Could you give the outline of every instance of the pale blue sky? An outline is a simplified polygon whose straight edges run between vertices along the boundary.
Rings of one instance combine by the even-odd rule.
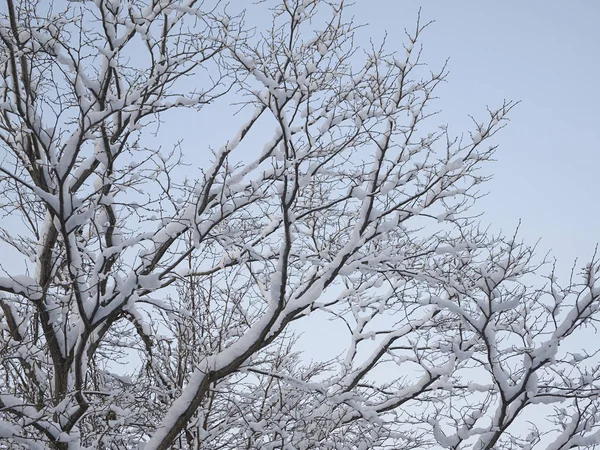
[[[435,66],[450,57],[448,83],[440,89],[439,107],[443,110],[443,117],[457,133],[469,126],[467,114],[482,114],[486,105],[496,106],[504,99],[521,100],[521,104],[510,113],[511,122],[499,135],[498,161],[488,168],[495,178],[489,183],[490,196],[480,202],[479,207],[485,214],[483,221],[510,232],[522,218],[522,235],[532,242],[541,237],[540,252],[553,248],[553,254],[562,260],[561,267],[569,267],[575,257],[589,258],[596,243],[600,241],[599,219],[600,117],[600,3],[595,1],[528,1],[512,0],[500,2],[480,1],[448,1],[440,0],[416,2],[393,0],[356,0],[355,12],[357,22],[369,22],[369,35],[376,39],[388,31],[388,43],[401,45],[404,28],[413,28],[418,9],[422,6],[422,19],[436,21],[421,38],[425,49],[424,60]]]
[[[510,114],[511,122],[498,136],[497,162],[486,169],[494,178],[488,185],[489,195],[479,203],[478,209],[485,213],[482,221],[510,233],[522,218],[521,235],[532,243],[541,237],[540,254],[550,249],[562,262],[561,267],[567,269],[576,257],[589,258],[596,243],[600,241],[598,202],[600,198],[597,182],[600,165],[600,83],[600,2],[592,0],[567,2],[555,0],[461,1],[356,0],[351,12],[359,23],[367,23],[356,40],[358,45],[368,45],[368,39],[380,40],[388,32],[388,49],[401,49],[405,28],[413,29],[419,7],[424,21],[435,20],[421,38],[425,49],[424,60],[436,68],[450,57],[448,82],[439,89],[440,122],[447,122],[456,133],[470,129],[468,114],[483,116],[486,106],[497,106],[505,99],[522,101]],[[179,137],[185,138],[183,147],[188,162],[206,160],[206,141],[216,147],[232,136],[230,110],[222,114],[210,107],[208,115],[188,116],[185,123],[178,120],[177,114],[162,128],[157,140],[167,148]],[[253,13],[256,7],[244,0],[231,0],[230,9],[249,8],[249,23],[264,27],[269,19]]]

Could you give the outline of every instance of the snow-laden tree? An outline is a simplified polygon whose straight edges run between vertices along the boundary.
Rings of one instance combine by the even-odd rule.
[[[258,23],[250,23],[233,5],[187,0],[104,0],[86,1],[4,0],[0,21],[0,211],[2,215],[0,271],[0,448],[107,449],[447,449],[591,448],[600,443],[598,343],[589,336],[598,317],[600,264],[596,258],[561,284],[557,274],[514,236],[492,236],[470,212],[495,149],[487,143],[503,125],[514,103],[506,102],[473,122],[473,128],[457,135],[436,123],[434,91],[446,76],[445,68],[432,71],[422,63],[419,36],[426,26],[419,21],[400,50],[361,44],[342,0],[272,0],[249,6]],[[317,348],[300,353],[302,339],[321,334],[325,325],[339,336],[321,340],[320,347],[340,349],[332,359]],[[228,119],[220,125],[227,132],[220,148],[209,146],[215,123],[206,120],[213,110]],[[207,140],[178,142],[179,123],[199,129]],[[273,20],[265,26],[261,21],[267,12]]]

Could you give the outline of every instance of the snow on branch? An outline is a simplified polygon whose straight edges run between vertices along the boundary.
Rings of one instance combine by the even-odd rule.
[[[494,236],[481,226],[470,209],[480,196],[495,150],[494,135],[505,126],[515,102],[507,101],[473,119],[472,129],[455,136],[437,119],[434,101],[448,69],[426,67],[419,37],[429,25],[418,18],[403,47],[360,43],[351,7],[343,0],[270,0],[251,5],[272,19],[269,25],[252,24],[241,4],[191,0],[62,2],[8,1],[0,14],[0,144],[4,153],[0,164],[0,242],[0,437],[7,448],[256,449],[593,448],[599,441],[600,348],[587,335],[597,322],[600,299],[600,266],[597,256],[566,282],[518,236]]]

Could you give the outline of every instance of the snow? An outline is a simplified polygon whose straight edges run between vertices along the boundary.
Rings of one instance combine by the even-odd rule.
[[[242,53],[238,50],[236,50],[235,53],[236,58],[249,70],[251,71],[255,69],[256,68],[256,64],[253,59],[249,56]]]
[[[542,344],[531,352],[532,361],[532,365],[536,366],[547,360],[553,361],[557,352],[559,343],[557,339],[550,339]]]
[[[460,243],[453,246],[445,246],[445,245],[437,247],[435,250],[436,255],[437,254],[456,254],[467,249],[469,244],[465,243]]]
[[[0,438],[9,438],[13,436],[18,434],[19,432],[18,428],[17,428],[9,423],[4,421],[0,421]]]
[[[24,43],[30,39],[31,35],[29,31],[27,30],[21,30],[18,35],[18,40],[20,43]]]
[[[89,46],[99,67],[76,66],[64,46],[55,43],[61,18],[41,31],[21,31],[18,36],[29,52],[40,41],[49,60],[71,86],[80,118],[46,128],[31,104],[31,128],[14,133],[14,149],[25,152],[26,133],[35,132],[46,149],[36,163],[49,187],[46,191],[32,185],[30,191],[47,214],[35,218],[41,235],[14,247],[36,262],[55,227],[60,237],[51,255],[51,282],[46,284],[39,260],[34,275],[0,276],[10,313],[0,321],[0,343],[15,361],[27,361],[45,388],[54,381],[47,341],[55,338],[62,358],[82,349],[84,358],[99,338],[109,354],[113,345],[127,348],[129,336],[105,319],[125,315],[153,341],[153,354],[127,375],[101,374],[99,392],[88,393],[90,417],[114,411],[106,436],[125,430],[131,415],[143,416],[150,434],[155,423],[162,422],[144,448],[152,450],[210,384],[216,407],[224,423],[201,433],[208,449],[219,432],[244,434],[266,447],[309,448],[338,444],[335,431],[315,444],[311,434],[329,434],[328,423],[351,417],[365,442],[347,444],[364,449],[383,435],[394,441],[389,414],[396,414],[400,426],[406,411],[421,419],[422,430],[446,447],[479,435],[482,442],[502,426],[491,405],[466,412],[449,428],[445,411],[450,401],[459,413],[464,392],[475,405],[478,398],[507,399],[505,422],[513,420],[523,404],[559,403],[561,396],[544,392],[548,370],[561,375],[570,392],[577,392],[577,383],[595,383],[591,370],[570,378],[560,364],[575,372],[593,359],[568,347],[565,362],[560,355],[565,338],[597,313],[598,282],[573,300],[574,286],[553,293],[564,311],[553,315],[526,295],[510,289],[524,269],[504,254],[500,244],[472,246],[466,227],[458,229],[461,213],[437,200],[469,193],[473,165],[462,158],[486,137],[486,130],[479,126],[467,148],[431,150],[437,135],[402,136],[427,110],[417,103],[426,86],[419,80],[382,96],[369,87],[381,68],[390,72],[391,85],[410,62],[373,57],[362,67],[327,70],[344,51],[345,30],[330,28],[271,55],[233,35],[237,24],[225,14],[206,15],[190,2],[178,6],[162,0],[139,11],[120,2],[97,2],[111,22],[100,34],[108,37]],[[147,126],[139,118],[157,108],[193,107],[211,97],[172,84],[148,96],[148,87],[164,84],[178,64],[189,64],[170,50],[155,59],[155,66],[134,80],[122,74],[126,96],[111,92],[103,106],[93,100],[108,73],[118,72],[129,55],[119,47],[134,30],[137,44],[161,36],[156,20],[176,24],[178,17],[187,17],[187,24],[218,22],[206,38],[230,49],[239,77],[229,95],[244,91],[258,104],[244,124],[212,155],[195,182],[179,184],[177,169],[169,175],[182,192],[168,192],[173,205],[136,203],[127,184],[152,183],[163,178],[158,172],[146,178],[145,168],[135,173],[117,157],[115,174],[107,173],[110,157],[117,156],[118,143],[105,147],[98,129],[118,127],[117,120],[130,121],[125,133]],[[286,342],[289,322],[304,330],[314,311],[342,324],[346,348],[321,377],[304,382],[303,362],[296,365],[293,350],[282,356],[275,347]],[[3,409],[10,408],[76,450],[85,430],[60,431],[77,410],[76,367],[71,366],[67,396],[55,407],[33,408],[20,398],[0,395]],[[143,363],[169,378],[175,352],[186,348],[196,361],[181,373],[182,393],[144,378]],[[14,316],[22,335],[31,330],[36,305],[47,312],[43,339],[26,339],[27,345],[8,339],[6,317]],[[582,428],[582,418],[573,414],[556,448],[599,443],[598,435]],[[196,284],[209,301],[208,314],[188,307],[170,282],[184,278]],[[165,411],[130,407],[128,396],[153,407],[162,389],[172,396]],[[314,29],[313,0],[305,0],[294,18]],[[218,324],[208,333],[185,327],[185,336],[163,329],[195,322]],[[109,204],[118,216],[111,247],[105,245]],[[26,434],[16,423],[0,421],[0,438]],[[198,269],[186,265],[183,237],[193,234],[192,258]],[[277,127],[261,149],[253,144],[265,124]],[[289,80],[281,80],[272,67],[287,57]],[[77,193],[73,183],[93,168],[94,172]],[[300,187],[299,194],[285,189],[283,176]],[[20,111],[8,101],[0,105],[12,117]],[[535,337],[525,319],[539,315]],[[244,376],[244,383],[229,384],[229,374]],[[249,414],[261,401],[266,416]],[[269,395],[253,383],[269,380]],[[307,421],[298,432],[293,413]],[[110,195],[99,194],[107,182],[113,184]],[[565,404],[565,422],[575,409]],[[472,375],[476,382],[454,387]],[[498,110],[491,124],[497,124],[504,114]],[[105,337],[100,332],[107,323],[113,327]],[[21,272],[5,263],[6,273]],[[291,210],[280,207],[281,200],[289,201]],[[270,438],[275,434],[285,442],[280,445]],[[73,284],[82,295],[75,302]],[[149,225],[139,224],[154,213]],[[104,274],[111,259],[117,262]],[[248,144],[242,142],[251,127]]]
[[[275,89],[278,85],[276,81],[257,69],[256,69],[252,71],[252,72],[256,79],[264,85],[270,92],[275,93]]]
[[[14,275],[11,277],[0,277],[0,289],[15,293],[16,294],[22,295],[32,300],[40,300],[42,297],[42,290],[35,280],[26,275]]]
[[[462,158],[457,158],[456,160],[452,161],[445,165],[442,171],[442,173],[454,172],[462,168],[464,163]]]
[[[364,200],[366,198],[367,194],[363,188],[357,186],[352,189],[352,196],[360,200]]]
[[[319,42],[317,45],[317,49],[319,53],[321,56],[325,56],[327,54],[328,50],[327,46],[322,42]]]

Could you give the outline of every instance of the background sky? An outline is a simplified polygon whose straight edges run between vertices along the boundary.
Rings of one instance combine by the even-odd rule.
[[[362,31],[364,40],[372,37],[376,42],[387,32],[389,45],[401,48],[405,28],[413,30],[419,7],[423,21],[435,21],[422,36],[425,60],[435,69],[449,57],[449,82],[440,88],[438,106],[442,111],[441,119],[457,133],[469,129],[469,114],[482,116],[486,106],[498,106],[505,99],[522,101],[509,115],[512,122],[496,137],[500,147],[496,155],[497,162],[486,169],[495,177],[488,185],[489,195],[479,203],[478,210],[484,212],[483,221],[507,233],[512,232],[521,218],[521,235],[529,242],[539,241],[540,255],[549,250],[559,259],[559,267],[567,271],[575,258],[589,259],[600,238],[599,220],[600,118],[600,1],[512,0],[499,2],[430,0],[420,2],[393,0],[356,0],[354,10],[357,21],[370,24]]]
[[[575,259],[588,260],[600,238],[599,222],[600,116],[600,7],[599,1],[517,0],[492,1],[470,0],[434,0],[420,1],[398,0],[355,0],[350,12],[358,23],[368,24],[357,33],[356,45],[369,46],[369,38],[378,44],[387,32],[387,48],[403,51],[402,44],[406,42],[405,29],[413,30],[419,9],[423,21],[435,21],[420,38],[424,48],[423,60],[436,70],[449,58],[447,83],[437,90],[440,123],[448,123],[451,131],[458,134],[473,128],[468,114],[484,118],[486,106],[497,107],[505,99],[522,101],[509,115],[512,122],[493,139],[500,146],[495,163],[485,170],[495,178],[487,185],[490,194],[479,202],[477,210],[484,213],[482,222],[511,235],[521,218],[521,234],[526,241],[534,243],[540,238],[539,251],[541,256],[551,249],[563,271],[568,271]],[[184,139],[184,152],[188,161],[202,165],[206,162],[206,145],[196,145],[206,142],[208,129],[212,147],[218,147],[231,137],[231,109],[223,110],[223,118],[211,107],[208,114],[197,116],[187,123],[179,122],[176,114],[157,139],[168,148],[179,137]],[[230,0],[229,10],[248,9],[248,22],[260,28],[268,27],[269,18],[261,16],[264,10],[245,0]],[[188,111],[180,115],[190,120]]]
[[[478,202],[475,209],[482,214],[481,221],[494,231],[512,235],[520,220],[520,235],[526,243],[538,244],[538,257],[556,258],[557,276],[565,285],[577,258],[577,269],[588,262],[600,240],[600,59],[600,2],[593,1],[515,0],[496,2],[475,0],[463,1],[433,0],[422,1],[388,0],[355,0],[352,12],[357,23],[368,24],[358,32],[356,43],[361,46],[369,45],[370,38],[377,44],[386,36],[388,50],[404,51],[402,46],[406,41],[405,29],[413,31],[420,8],[423,22],[434,21],[420,37],[423,48],[423,59],[435,72],[449,59],[447,83],[437,89],[440,124],[448,124],[451,132],[458,134],[471,130],[473,126],[469,115],[485,119],[487,107],[500,107],[504,99],[521,101],[509,114],[510,123],[491,140],[489,144],[499,144],[495,162],[487,166],[483,172],[494,177],[485,185],[489,194]],[[312,323],[320,333],[304,333],[298,347],[316,359],[334,357],[344,348],[345,342],[335,341],[343,331],[329,322],[319,323],[315,316]]]
[[[387,48],[402,51],[402,44],[406,42],[405,29],[413,30],[420,7],[422,22],[435,21],[420,38],[424,48],[423,58],[435,71],[449,58],[447,83],[437,90],[440,123],[448,123],[451,131],[458,134],[473,128],[468,114],[484,118],[487,106],[496,107],[505,99],[522,101],[509,115],[512,122],[493,139],[499,146],[496,162],[485,169],[494,177],[488,184],[489,195],[478,203],[476,210],[483,213],[482,222],[511,235],[521,219],[521,234],[526,242],[534,243],[541,238],[538,252],[541,257],[548,251],[558,259],[559,278],[565,279],[576,257],[584,264],[591,256],[600,238],[599,172],[600,166],[600,1],[518,0],[490,1],[472,0],[357,0],[348,12],[354,15],[356,23],[368,24],[359,31],[355,43],[367,47],[371,38],[377,44],[387,33]],[[152,136],[153,144],[169,147],[180,138],[184,139],[182,148],[188,161],[197,166],[207,164],[207,141],[214,148],[224,144],[233,135],[231,109],[216,110],[208,107],[205,114],[194,115],[184,111],[169,117],[157,136]],[[246,0],[230,0],[230,10],[248,9],[248,24],[268,29],[269,17],[262,16],[263,9]],[[8,256],[13,268],[20,262]],[[192,167],[184,167],[181,172],[193,171]],[[266,139],[273,135],[270,127]]]
[[[495,162],[483,170],[494,178],[486,185],[489,195],[478,202],[475,209],[482,214],[481,221],[494,231],[512,235],[521,220],[520,235],[526,243],[535,244],[539,239],[538,254],[540,259],[548,253],[557,259],[557,276],[565,285],[575,260],[579,259],[578,268],[589,261],[600,238],[598,224],[600,217],[598,180],[600,165],[600,83],[600,2],[593,1],[513,0],[498,2],[476,0],[462,1],[354,0],[354,6],[346,12],[354,16],[356,24],[367,24],[357,32],[356,46],[369,46],[369,39],[378,45],[386,35],[387,49],[404,53],[402,45],[407,42],[404,30],[413,31],[420,8],[422,22],[435,21],[419,38],[423,48],[423,60],[436,72],[449,58],[447,83],[437,89],[438,124],[448,124],[451,132],[456,135],[473,129],[470,117],[487,118],[486,107],[499,107],[505,99],[521,102],[510,114],[510,123],[489,142],[499,145]],[[183,111],[170,116],[158,137],[167,149],[174,136],[185,139],[182,148],[191,166],[182,170],[193,174],[193,166],[207,166],[207,147],[218,148],[234,135],[239,123],[249,116],[246,109],[233,119],[229,108],[216,108],[212,105],[196,115]],[[320,332],[303,334],[298,347],[317,359],[327,359],[339,354],[347,342],[339,340],[342,325],[323,321],[312,315],[310,324]],[[228,9],[235,11],[247,8],[247,24],[260,30],[269,29],[270,19],[262,8],[242,0],[232,0]],[[258,139],[249,143],[259,149],[273,135],[273,126],[266,126],[253,135]]]
[[[492,1],[468,0],[356,0],[352,11],[358,23],[369,24],[358,32],[357,45],[368,45],[368,40],[380,41],[387,32],[388,48],[401,50],[406,39],[404,29],[413,30],[419,9],[423,21],[436,21],[422,36],[423,58],[435,71],[449,58],[447,83],[437,90],[440,123],[447,123],[455,133],[472,129],[469,114],[483,118],[487,105],[492,108],[501,105],[504,99],[522,101],[510,114],[511,123],[493,140],[499,144],[496,163],[486,169],[494,178],[488,184],[489,195],[478,203],[477,210],[483,213],[482,222],[492,225],[492,229],[511,233],[521,219],[521,234],[526,241],[533,243],[540,239],[539,255],[550,250],[559,261],[559,278],[565,278],[574,259],[588,260],[600,238],[599,172],[600,168],[600,7],[599,1],[517,0]],[[165,143],[173,138],[222,132],[227,138],[232,136],[229,118],[218,118],[218,112],[209,123],[197,118],[198,124],[171,123],[165,130]],[[206,147],[193,145],[189,148],[184,141],[185,156],[206,166]],[[306,344],[322,351],[334,329],[322,328]],[[252,1],[230,0],[234,8],[252,7]],[[331,353],[338,353],[331,345]]]

